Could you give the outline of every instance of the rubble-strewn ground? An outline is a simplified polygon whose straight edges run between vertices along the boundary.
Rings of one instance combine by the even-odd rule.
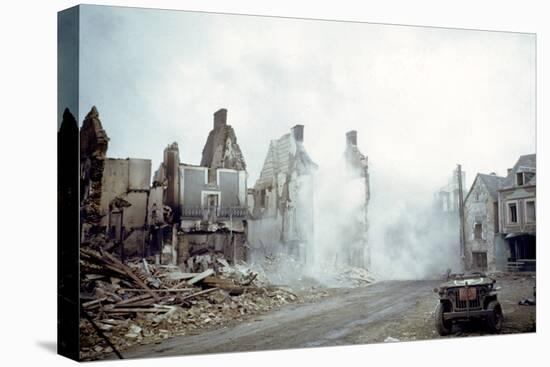
[[[433,315],[437,301],[437,294],[433,293],[433,289],[441,281],[389,281],[376,283],[366,287],[348,288],[336,288],[319,290],[324,297],[315,297],[309,302],[287,304],[274,311],[255,315],[238,324],[212,330],[206,332],[167,339],[158,344],[145,345],[132,347],[123,352],[125,358],[136,357],[151,357],[205,353],[212,353],[341,345],[440,338],[435,331]],[[517,333],[534,331],[535,317],[535,306],[519,306],[518,301],[532,296],[535,279],[533,275],[520,274],[514,275],[505,274],[497,276],[497,283],[501,288],[499,298],[504,310],[505,321],[503,333]],[[455,334],[447,337],[485,335],[486,331],[478,329],[479,325],[463,325],[455,328]]]
[[[81,291],[83,316],[80,321],[81,359],[86,360],[101,359],[114,352],[111,342],[117,351],[123,352],[131,346],[159,343],[171,337],[192,336],[214,330],[226,330],[246,321],[290,303],[314,303],[332,294],[333,290],[325,288],[319,281],[301,274],[292,287],[273,284],[284,265],[284,273],[293,267],[299,269],[301,265],[289,258],[283,260],[266,259],[260,263],[231,265],[223,258],[201,256],[193,260],[200,260],[199,273],[184,273],[176,266],[151,264],[144,259],[136,259],[123,264],[109,253],[83,248],[81,252]],[[333,280],[340,284],[361,285],[370,284],[372,279],[364,269],[346,268],[338,271]],[[109,341],[100,334],[105,334]]]

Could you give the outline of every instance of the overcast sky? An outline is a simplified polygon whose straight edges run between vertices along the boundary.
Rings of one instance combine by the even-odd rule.
[[[153,159],[153,171],[158,167],[165,145],[178,141],[181,161],[196,164],[200,163],[202,149],[212,125],[212,114],[219,108],[228,108],[228,121],[234,128],[248,167],[250,187],[257,179],[271,139],[278,138],[296,124],[305,124],[305,147],[317,164],[343,153],[346,130],[357,129],[359,148],[369,157],[375,189],[405,187],[413,194],[425,194],[444,184],[457,162],[462,164],[470,184],[476,172],[505,174],[520,154],[535,153],[535,35],[525,34],[244,16],[111,7],[81,6],[80,123],[92,105],[96,105],[110,140],[108,156],[120,158],[132,157]]]

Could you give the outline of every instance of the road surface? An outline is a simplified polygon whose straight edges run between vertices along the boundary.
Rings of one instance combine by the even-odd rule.
[[[136,346],[123,352],[124,358],[156,357],[166,356],[265,350],[360,344],[383,341],[388,337],[400,337],[407,334],[407,330],[414,330],[414,324],[419,322],[433,326],[432,315],[437,299],[432,290],[440,281],[387,281],[373,284],[367,287],[335,290],[332,295],[315,303],[303,304],[289,304],[276,311],[264,315],[260,315],[242,324],[208,332],[198,335],[174,337],[157,344]],[[433,327],[428,327],[429,333],[428,337],[436,337]],[[419,305],[423,307],[424,311],[418,312]]]

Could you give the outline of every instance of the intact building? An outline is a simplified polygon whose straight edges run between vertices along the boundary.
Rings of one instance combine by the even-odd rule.
[[[513,167],[509,170],[506,178],[498,192],[499,218],[499,229],[508,244],[509,249],[508,268],[514,270],[534,271],[536,267],[536,154],[522,155]]]
[[[491,174],[477,174],[472,186],[465,199],[465,269],[475,271],[489,271],[506,270],[508,254],[503,236],[499,232],[498,191],[506,179],[493,173]]]

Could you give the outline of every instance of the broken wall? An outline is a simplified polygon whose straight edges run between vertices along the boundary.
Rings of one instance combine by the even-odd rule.
[[[214,115],[214,122],[213,129],[209,134],[203,152],[200,166],[183,163],[179,163],[177,179],[173,183],[177,186],[178,208],[180,214],[178,222],[190,253],[194,253],[198,249],[213,253],[227,254],[231,252],[230,260],[235,256],[235,260],[243,260],[247,257],[245,248],[247,225],[246,219],[247,213],[247,180],[246,165],[236,138],[234,129],[227,124],[227,109],[220,109]],[[170,185],[170,176],[166,156],[165,162],[157,175]],[[233,250],[233,242],[229,251],[225,245],[220,248],[219,242],[234,241],[235,246]]]
[[[370,187],[368,165],[368,157],[362,154],[357,145],[357,131],[353,130],[346,133],[346,149],[344,153],[345,164],[346,166],[344,190],[351,190],[357,188],[356,198],[360,205],[349,207],[348,213],[343,215],[349,216],[349,222],[341,229],[343,246],[342,251],[342,257],[347,265],[362,267],[370,267],[371,252],[368,242],[368,207],[370,199]]]
[[[90,243],[94,245],[98,245],[104,241],[102,226],[102,221],[101,202],[104,189],[103,175],[109,138],[102,126],[97,109],[94,106],[84,119],[80,132],[80,208],[82,225],[81,228],[81,243]]]
[[[296,125],[291,129],[291,133],[283,135],[280,139],[271,141],[263,168],[252,192],[254,205],[251,211],[249,238],[252,247],[262,252],[281,249],[287,253],[294,255],[302,261],[307,262],[312,249],[313,225],[313,174],[318,167],[310,158],[303,145],[304,129],[303,125]]]
[[[105,163],[102,185],[103,189],[100,208],[102,217],[102,225],[112,240],[120,240],[120,232],[122,236],[125,256],[143,252],[148,240],[149,199],[151,172],[151,161],[146,159],[136,159],[132,158],[122,159],[108,158]],[[126,203],[124,208],[120,208],[113,204],[120,199]]]
[[[233,127],[227,124],[227,109],[219,109],[214,115],[214,125],[208,136],[207,141],[203,149],[201,162],[200,166],[212,168],[227,168],[239,170],[246,170],[246,164],[240,148],[237,142],[237,138]]]

